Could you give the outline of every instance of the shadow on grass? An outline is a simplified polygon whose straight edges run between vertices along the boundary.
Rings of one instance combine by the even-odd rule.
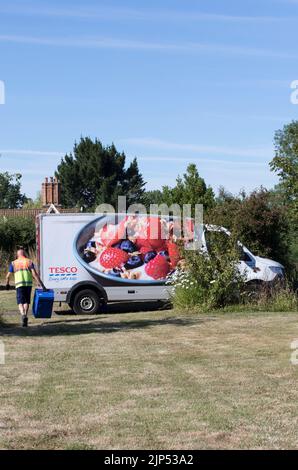
[[[99,333],[103,334],[114,333],[125,331],[148,328],[156,326],[166,325],[183,326],[196,324],[205,321],[204,319],[197,320],[185,319],[173,317],[169,317],[164,319],[148,319],[128,321],[106,322],[104,321],[106,317],[102,317],[94,320],[90,319],[67,320],[57,321],[59,322],[46,321],[39,325],[34,324],[25,329],[25,328],[13,326],[7,326],[2,330],[2,334],[9,336],[44,336],[75,335]]]
[[[59,316],[48,320],[46,319],[40,324],[30,324],[30,317],[29,319],[29,328],[23,328],[20,326],[6,324],[5,328],[1,331],[2,335],[11,336],[49,336],[70,335],[93,334],[93,333],[104,334],[115,333],[125,331],[145,329],[157,326],[189,326],[207,321],[215,320],[209,316],[205,318],[179,317],[172,316],[163,318],[142,318],[142,315],[149,311],[153,310],[152,303],[146,303],[124,304],[120,304],[109,304],[107,313],[96,316],[81,317],[77,318],[71,311],[59,312]],[[139,312],[139,318],[131,320],[126,318],[125,314]],[[123,314],[123,320],[117,321],[111,321],[114,314]]]

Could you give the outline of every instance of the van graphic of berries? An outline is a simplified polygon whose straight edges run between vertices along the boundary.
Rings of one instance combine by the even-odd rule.
[[[170,266],[168,262],[164,256],[160,254],[158,254],[151,260],[146,264],[145,270],[147,274],[151,277],[156,280],[160,279],[164,279],[166,277],[170,270]]]
[[[98,233],[102,244],[105,246],[109,247],[115,244],[125,238],[126,226],[125,220],[122,220],[118,225],[108,224],[107,224],[103,227],[102,227]]]
[[[169,255],[172,269],[173,268],[175,268],[181,258],[179,246],[175,243],[171,241],[168,241],[167,244],[167,248]]]
[[[99,260],[102,266],[107,269],[119,268],[120,267],[128,261],[128,254],[124,251],[118,248],[110,247],[111,248],[106,248],[101,254]]]

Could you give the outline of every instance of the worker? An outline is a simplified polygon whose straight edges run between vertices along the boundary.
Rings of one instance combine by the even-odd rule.
[[[9,291],[10,285],[10,277],[13,272],[15,278],[16,296],[17,302],[22,320],[22,326],[27,328],[28,324],[28,312],[31,300],[32,282],[34,278],[39,285],[45,290],[47,289],[42,282],[37,272],[33,263],[30,259],[26,257],[25,252],[23,248],[19,248],[17,252],[17,259],[10,264],[8,272],[6,276],[6,286]]]

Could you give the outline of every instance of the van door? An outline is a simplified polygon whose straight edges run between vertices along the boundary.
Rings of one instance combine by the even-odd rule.
[[[256,262],[254,258],[250,252],[247,251],[245,247],[240,244],[239,245],[239,270],[241,274],[245,274],[246,276],[247,281],[253,280],[258,278],[256,267]]]

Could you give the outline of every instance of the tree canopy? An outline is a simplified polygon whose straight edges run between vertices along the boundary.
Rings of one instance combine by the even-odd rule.
[[[102,203],[107,203],[116,206],[118,195],[125,195],[127,198],[127,205],[141,202],[144,191],[144,182],[141,174],[139,170],[136,158],[125,168],[126,157],[123,152],[118,152],[114,144],[107,146],[103,146],[100,140],[87,137],[80,139],[79,143],[75,143],[73,153],[66,154],[59,165],[55,174],[61,183],[61,203],[66,207],[83,207],[88,210],[93,208]]]
[[[286,125],[275,133],[275,156],[270,164],[271,170],[277,173],[280,179],[280,183],[275,187],[272,193],[279,204],[284,206],[287,210],[290,222],[289,238],[291,241],[291,251],[293,260],[297,262],[298,258],[298,121],[296,120]]]
[[[0,173],[0,209],[17,209],[22,207],[27,200],[26,196],[21,191],[21,182],[22,174],[11,174],[7,172],[3,172],[5,173]]]
[[[207,210],[214,205],[214,194],[212,188],[206,185],[205,180],[201,177],[195,164],[190,163],[182,177],[178,176],[176,180],[176,185],[173,187],[167,186],[163,186],[162,191],[157,190],[155,191],[150,191],[145,195],[147,207],[151,203],[159,204],[164,203],[170,206],[173,204],[179,204],[180,206],[184,204],[191,204],[194,210],[196,204],[203,204],[205,210]]]
[[[298,216],[298,121],[292,121],[291,123],[284,126],[283,129],[276,131],[274,140],[275,144],[275,156],[270,164],[271,169],[276,172],[280,179],[280,185],[286,195],[295,215],[296,223]]]

